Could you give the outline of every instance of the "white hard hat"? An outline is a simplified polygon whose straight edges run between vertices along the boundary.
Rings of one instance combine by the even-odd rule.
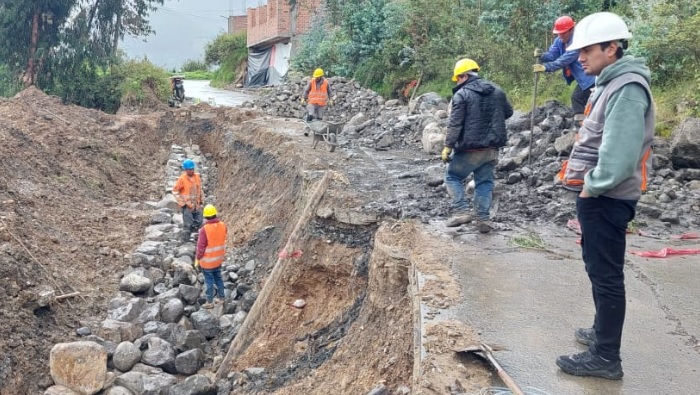
[[[594,44],[626,39],[630,39],[632,35],[623,19],[619,16],[610,12],[599,12],[590,15],[582,19],[575,27],[572,42],[566,49],[569,50],[577,50]]]

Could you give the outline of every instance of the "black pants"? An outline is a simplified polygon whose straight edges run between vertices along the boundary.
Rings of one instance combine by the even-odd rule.
[[[577,214],[582,230],[581,248],[586,270],[592,285],[592,293],[596,312],[593,326],[597,339],[597,344],[591,347],[592,352],[610,360],[620,360],[620,347],[626,307],[624,276],[624,268],[626,241],[626,230],[629,222],[634,218],[637,201],[614,199],[602,196],[595,198],[576,198]]]
[[[588,100],[591,94],[591,88],[585,89],[587,90],[582,90],[578,84],[577,84],[571,96],[572,110],[574,114],[583,114]]]
[[[202,225],[202,213],[201,208],[196,210],[191,209],[186,206],[182,207],[183,223],[183,230],[180,238],[184,241],[188,241],[190,237],[190,232],[197,232]]]

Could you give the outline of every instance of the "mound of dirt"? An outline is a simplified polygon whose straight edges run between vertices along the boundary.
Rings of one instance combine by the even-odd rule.
[[[34,88],[29,88],[11,99],[0,100],[0,235],[0,298],[4,302],[0,314],[0,394],[34,394],[51,384],[48,368],[48,354],[54,343],[73,340],[77,328],[90,325],[92,316],[97,321],[106,314],[105,301],[115,293],[121,271],[127,266],[127,256],[139,242],[149,212],[142,210],[141,202],[159,199],[164,165],[168,151],[161,144],[164,133],[159,126],[160,115],[136,116],[113,116],[80,107],[62,104],[59,98],[48,96]],[[57,302],[50,308],[35,308],[37,295],[44,289],[51,289],[58,295],[79,291],[81,295]]]

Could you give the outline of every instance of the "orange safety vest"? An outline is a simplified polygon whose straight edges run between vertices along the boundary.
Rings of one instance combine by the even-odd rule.
[[[172,190],[175,193],[177,202],[180,207],[186,206],[191,209],[196,209],[200,207],[204,199],[202,190],[200,174],[195,173],[191,178],[184,172],[178,179]]]
[[[308,97],[308,103],[321,106],[326,106],[328,101],[328,80],[324,78],[319,88],[316,79],[312,79],[310,83],[311,87]]]
[[[200,260],[199,259],[200,265],[203,269],[215,269],[221,266],[224,260],[225,254],[225,247],[227,232],[226,225],[220,221],[213,223],[206,223],[203,227],[207,240],[207,245],[204,254]]]

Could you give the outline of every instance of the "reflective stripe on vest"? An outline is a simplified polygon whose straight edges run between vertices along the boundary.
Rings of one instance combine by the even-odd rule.
[[[203,199],[201,195],[201,179],[199,175],[195,173],[192,177],[188,177],[187,174],[183,174],[178,180],[173,190],[176,194],[176,198],[177,202],[181,207],[186,205],[187,207],[192,208],[198,207]],[[179,190],[175,189],[179,187]]]
[[[605,112],[609,98],[628,83],[636,83],[645,89],[649,100],[649,106],[644,117],[645,124],[643,144],[636,170],[633,175],[603,193],[603,196],[619,199],[634,200],[639,199],[641,193],[646,191],[652,157],[652,146],[654,134],[654,124],[655,114],[653,100],[648,83],[643,77],[633,73],[627,73],[614,78],[603,87],[596,90],[589,99],[584,112],[586,116],[568,160],[564,162],[561,170],[557,175],[557,179],[565,188],[576,191],[582,190],[585,180],[585,175],[597,166],[598,160],[598,153],[601,145],[605,122]]]
[[[308,103],[321,106],[326,106],[328,99],[328,80],[324,79],[319,88],[317,81],[313,79],[310,83],[311,87],[308,97]]]
[[[208,223],[203,226],[207,239],[207,245],[204,254],[200,260],[199,259],[200,265],[203,269],[214,269],[220,267],[224,260],[225,254],[225,247],[227,228],[223,222],[218,222],[214,223]]]

